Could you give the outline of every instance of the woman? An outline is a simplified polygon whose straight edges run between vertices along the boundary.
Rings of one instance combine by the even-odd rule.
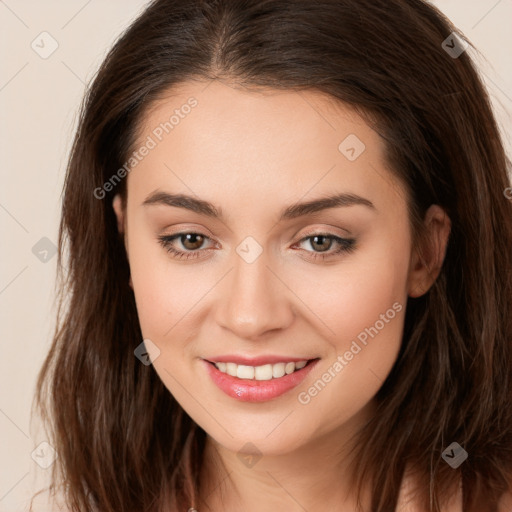
[[[40,376],[37,400],[52,429],[52,439],[59,456],[54,465],[53,491],[61,487],[68,510],[135,511],[301,511],[505,511],[511,507],[512,467],[512,319],[512,202],[507,199],[507,161],[486,92],[469,57],[465,40],[435,8],[421,0],[227,1],[156,0],[152,2],[112,48],[85,99],[65,183],[59,248],[69,250],[68,270],[61,289],[68,294],[53,344]]]

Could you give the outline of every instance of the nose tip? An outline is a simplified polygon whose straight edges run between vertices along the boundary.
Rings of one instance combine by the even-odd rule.
[[[286,293],[286,288],[276,277],[262,257],[250,264],[240,259],[227,279],[217,309],[217,322],[220,326],[233,332],[237,337],[250,340],[255,340],[272,331],[286,328],[293,320],[294,315]]]

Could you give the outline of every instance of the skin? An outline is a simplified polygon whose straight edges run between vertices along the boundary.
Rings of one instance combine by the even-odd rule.
[[[425,294],[437,276],[443,260],[451,223],[441,208],[432,205],[424,219],[429,237],[423,248],[423,259],[413,245],[404,189],[385,162],[383,141],[353,110],[319,93],[267,90],[252,91],[217,81],[184,83],[172,89],[145,114],[139,133],[139,143],[193,95],[199,104],[129,173],[126,209],[117,195],[113,204],[129,258],[133,288],[143,336],[150,339],[161,352],[152,362],[161,380],[195,422],[208,434],[198,511],[355,511],[354,494],[345,482],[350,473],[350,438],[374,412],[373,398],[393,366],[400,348],[407,298]],[[229,353],[249,355],[281,354],[309,359],[319,357],[320,361],[302,384],[281,396],[263,403],[243,403],[225,395],[209,378],[202,360]],[[308,390],[365,329],[375,324],[396,302],[404,307],[308,404],[298,403],[298,393]],[[282,208],[336,193],[354,193],[372,202],[374,209],[360,204],[329,209],[290,220],[277,221]],[[154,191],[189,194],[212,203],[225,215],[222,221],[181,208],[164,205],[142,205]],[[180,233],[201,233],[207,239],[184,246],[185,239],[175,239],[172,245],[179,250],[199,253],[197,259],[177,260],[158,242],[158,236]],[[253,263],[247,263],[235,250],[248,235],[255,239],[263,251]],[[350,134],[355,134],[367,148],[352,162],[337,147]],[[339,246],[330,238],[314,246],[313,234],[327,234],[356,240],[354,251],[333,254]],[[238,454],[249,441],[263,456],[250,468]],[[325,261],[314,259],[314,254],[331,254]],[[363,504],[368,507],[368,488],[363,492]]]

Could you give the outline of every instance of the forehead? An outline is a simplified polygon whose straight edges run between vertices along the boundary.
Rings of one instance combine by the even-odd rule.
[[[184,82],[168,90],[146,110],[140,122],[135,150],[145,145],[151,148],[129,175],[129,196],[143,197],[156,189],[171,188],[206,198],[230,193],[245,194],[249,201],[256,197],[288,199],[339,191],[376,195],[386,186],[397,190],[398,183],[386,165],[384,144],[380,136],[350,107],[316,90],[300,91],[245,88],[214,80]]]
[[[305,91],[280,90],[252,86],[248,88],[240,85],[230,84],[218,80],[182,82],[164,91],[145,111],[139,123],[138,136],[138,143],[143,142],[144,137],[152,133],[159,143],[168,135],[177,135],[201,137],[210,141],[214,138],[216,145],[234,140],[250,142],[249,137],[258,135],[258,141],[281,146],[284,139],[292,142],[307,141],[312,143],[319,137],[325,138],[329,133],[334,142],[343,134],[344,129],[351,128],[358,132],[363,139],[373,139],[378,137],[353,108],[324,93],[313,89]],[[200,133],[199,129],[214,128],[213,132]],[[230,148],[230,156],[235,148]],[[278,134],[279,140],[273,139]]]

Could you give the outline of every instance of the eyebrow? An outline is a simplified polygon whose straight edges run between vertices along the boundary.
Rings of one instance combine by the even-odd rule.
[[[376,211],[374,204],[369,200],[358,195],[350,193],[341,193],[305,202],[292,204],[282,210],[279,217],[279,221],[294,219],[309,214],[315,213],[326,209],[359,205],[365,206]],[[149,195],[143,202],[143,206],[158,205],[163,205],[185,209],[216,219],[224,220],[222,210],[215,207],[212,203],[186,194],[172,194],[157,190]]]

